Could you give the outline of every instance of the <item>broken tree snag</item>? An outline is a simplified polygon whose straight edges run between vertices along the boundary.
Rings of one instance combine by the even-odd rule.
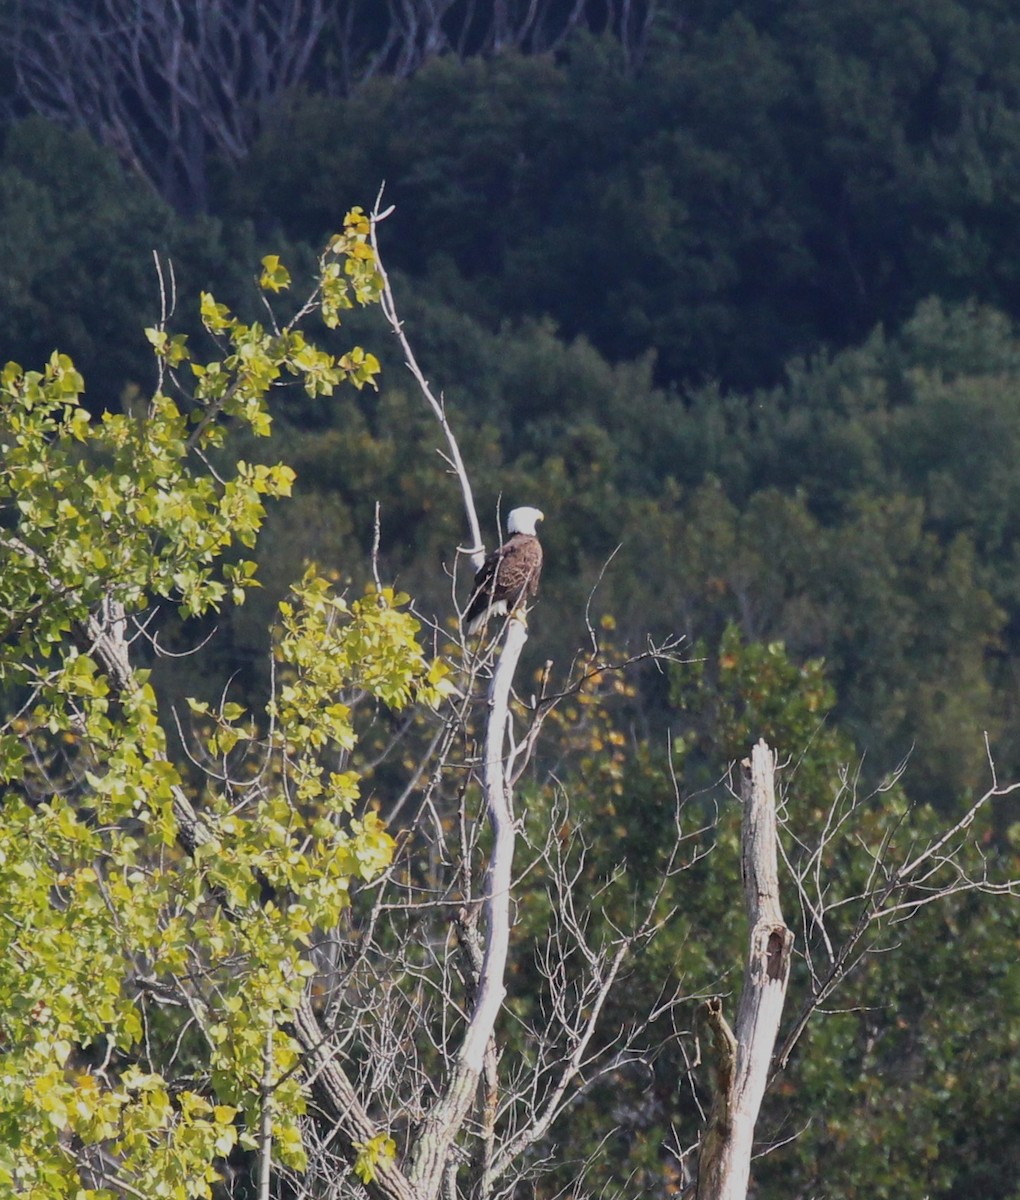
[[[698,1200],[745,1200],[749,1181],[754,1131],[768,1077],[789,979],[793,936],[784,923],[779,900],[774,779],[775,756],[764,741],[757,742],[749,759],[741,763],[742,835],[742,873],[749,924],[748,954],[735,1028],[736,1054],[728,1108],[728,1129],[718,1128],[720,1136],[710,1176],[703,1187],[699,1176]]]

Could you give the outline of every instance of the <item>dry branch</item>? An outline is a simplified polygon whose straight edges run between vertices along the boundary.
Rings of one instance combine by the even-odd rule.
[[[905,850],[897,850],[897,835],[910,836],[906,813],[885,832],[880,845],[870,850],[859,840],[858,820],[875,796],[859,797],[856,777],[845,776],[811,846],[798,839],[801,858],[796,864],[786,852],[783,863],[797,890],[810,986],[775,1058],[774,1071],[783,1070],[815,1012],[826,1003],[861,963],[875,950],[875,935],[884,923],[906,921],[922,907],[944,901],[962,892],[1020,895],[1020,879],[991,879],[980,847],[969,832],[979,814],[996,800],[1016,793],[1020,784],[1000,784],[989,752],[992,783],[951,826],[931,836],[921,850],[912,840]],[[831,872],[822,869],[846,842],[854,853],[871,857],[866,883],[848,896],[832,886]],[[968,855],[977,861],[977,871],[967,868]],[[842,922],[846,931],[840,936],[835,929]]]

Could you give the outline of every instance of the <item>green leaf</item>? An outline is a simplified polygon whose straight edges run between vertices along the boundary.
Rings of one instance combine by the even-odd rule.
[[[262,289],[277,293],[289,287],[291,282],[290,274],[281,264],[278,255],[267,255],[262,260],[263,271],[259,282]]]

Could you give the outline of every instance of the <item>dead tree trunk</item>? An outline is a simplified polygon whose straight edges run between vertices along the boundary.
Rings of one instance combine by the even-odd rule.
[[[763,740],[758,742],[741,766],[742,832],[742,872],[750,929],[747,961],[734,1034],[730,1032],[717,997],[703,1007],[719,1060],[715,1075],[715,1098],[699,1156],[697,1200],[745,1200],[749,1181],[754,1131],[768,1077],[788,983],[793,936],[783,920],[779,899],[777,860],[777,833],[774,786],[775,756]]]

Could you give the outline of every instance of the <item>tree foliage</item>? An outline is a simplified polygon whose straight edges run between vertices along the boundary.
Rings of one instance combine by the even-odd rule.
[[[80,404],[82,379],[65,356],[54,354],[42,372],[7,364],[2,376],[3,654],[2,808],[4,1076],[0,1174],[5,1186],[34,1197],[135,1193],[171,1197],[205,1195],[235,1143],[251,1150],[271,1084],[275,1154],[294,1167],[304,1162],[297,1121],[304,1108],[293,1040],[281,1030],[300,1000],[309,971],[305,950],[314,931],[333,927],[347,904],[350,880],[371,878],[389,862],[393,842],[372,812],[352,817],[359,777],[328,763],[356,740],[349,696],[371,696],[393,709],[439,697],[443,671],[426,661],[405,598],[385,589],[350,602],[309,571],[281,609],[274,651],[276,687],[261,715],[233,702],[190,702],[208,768],[200,795],[169,756],[166,723],[146,671],[131,665],[127,630],[146,630],[165,604],[191,616],[242,600],[257,583],[255,563],[227,552],[253,546],[268,501],[291,493],[291,468],[224,459],[232,427],[268,434],[267,394],[280,375],[291,375],[313,395],[348,380],[360,387],[375,371],[373,357],[355,349],[339,361],[309,346],[293,320],[277,331],[244,324],[206,294],[201,313],[220,355],[204,361],[162,327],[148,332],[166,375],[193,374],[187,407],[158,390],[144,412],[91,416]],[[324,256],[315,305],[333,325],[338,308],[371,301],[377,289],[365,220],[356,210]],[[200,804],[202,837],[190,840],[182,817]],[[279,290],[278,264],[266,263],[263,286]]]
[[[914,3],[891,10],[863,0],[832,13],[807,5],[724,4],[693,13],[663,5],[637,71],[613,38],[574,37],[556,58],[507,54],[488,60],[434,60],[409,80],[380,79],[340,103],[326,96],[298,100],[269,125],[235,194],[242,211],[280,222],[292,236],[320,237],[337,188],[369,189],[385,178],[401,213],[393,231],[396,262],[436,280],[462,307],[491,317],[548,312],[570,338],[583,331],[614,361],[655,349],[661,382],[719,380],[741,387],[774,380],[791,354],[860,340],[879,320],[897,324],[933,291],[953,301],[974,296],[1017,313],[1011,235],[1016,224],[1008,182],[1015,168],[1017,23],[995,4]]]

